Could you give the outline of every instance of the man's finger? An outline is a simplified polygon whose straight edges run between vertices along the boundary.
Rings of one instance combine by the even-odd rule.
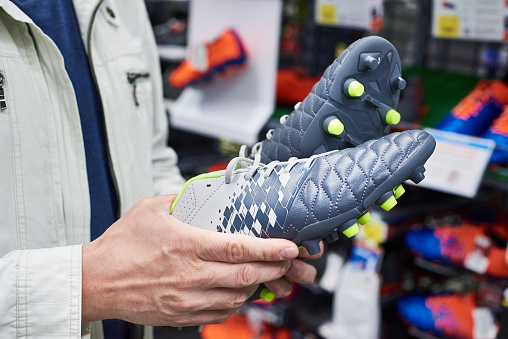
[[[276,298],[284,298],[290,295],[292,291],[293,287],[293,285],[285,278],[284,277],[268,282],[264,284],[270,291],[274,293]]]
[[[243,288],[277,279],[285,275],[291,266],[291,261],[280,261],[278,262],[253,262],[233,264],[220,262],[211,263],[203,269],[210,273],[208,274],[203,274],[211,277],[206,283],[206,287],[211,288],[233,288],[231,289]]]
[[[209,231],[201,230],[203,232],[196,232],[197,240],[196,252],[198,257],[205,261],[217,261],[231,263],[237,263],[263,261],[279,261],[297,258],[299,252],[297,246],[290,241],[282,239],[263,239],[245,235],[217,233]]]
[[[317,272],[315,267],[302,261],[298,260],[292,260],[291,266],[287,272],[285,276],[290,279],[299,284],[307,285],[313,283],[315,280]]]
[[[244,304],[254,293],[257,289],[259,285],[254,285],[244,288],[230,289],[232,288],[219,288],[211,289],[206,292],[206,297],[209,305],[202,310],[226,310],[231,309],[238,308]]]

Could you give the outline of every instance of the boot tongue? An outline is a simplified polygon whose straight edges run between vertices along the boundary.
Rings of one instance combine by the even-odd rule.
[[[189,60],[192,65],[196,70],[201,72],[204,73],[208,71],[208,52],[205,44],[199,44],[197,45],[192,47],[191,50]]]

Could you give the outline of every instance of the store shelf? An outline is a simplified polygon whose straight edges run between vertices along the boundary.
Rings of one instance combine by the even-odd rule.
[[[185,46],[171,45],[157,45],[159,56],[162,61],[173,62],[179,62],[184,60],[186,56],[186,50],[187,50]]]

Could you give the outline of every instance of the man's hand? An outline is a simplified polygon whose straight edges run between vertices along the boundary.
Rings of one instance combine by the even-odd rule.
[[[315,267],[302,261],[309,259],[311,260],[320,258],[323,253],[323,243],[320,242],[321,251],[311,257],[305,248],[300,248],[298,259],[292,260],[290,269],[287,271],[285,276],[269,282],[265,283],[266,287],[272,292],[274,293],[276,298],[283,298],[289,295],[292,291],[292,284],[287,280],[289,279],[299,284],[306,285],[314,282],[317,273]]]
[[[113,318],[121,319],[135,323],[150,325],[183,326],[222,322],[238,309],[254,292],[260,283],[279,279],[290,270],[291,260],[297,257],[299,252],[297,246],[290,241],[278,239],[260,239],[248,236],[217,233],[204,230],[182,223],[169,215],[169,210],[175,196],[160,196],[141,200],[99,238],[83,247],[82,318],[83,322]]]

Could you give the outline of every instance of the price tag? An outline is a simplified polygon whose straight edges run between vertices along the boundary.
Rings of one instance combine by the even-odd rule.
[[[457,195],[473,198],[475,196],[487,165],[495,145],[495,141],[432,129],[426,129],[436,140],[436,149],[425,165],[426,170],[425,175],[425,179],[418,185],[420,186]]]
[[[459,38],[460,34],[459,25],[461,19],[457,16],[451,16],[443,15],[438,17],[438,27],[437,38]]]
[[[319,3],[318,5],[317,18],[316,18],[318,23],[320,24],[329,25],[334,25],[338,23],[338,13],[336,4],[332,3]]]
[[[468,254],[464,261],[464,266],[468,269],[481,274],[484,274],[487,270],[489,263],[488,255],[492,244],[490,238],[484,235],[480,235],[475,238],[475,246],[472,252]]]

